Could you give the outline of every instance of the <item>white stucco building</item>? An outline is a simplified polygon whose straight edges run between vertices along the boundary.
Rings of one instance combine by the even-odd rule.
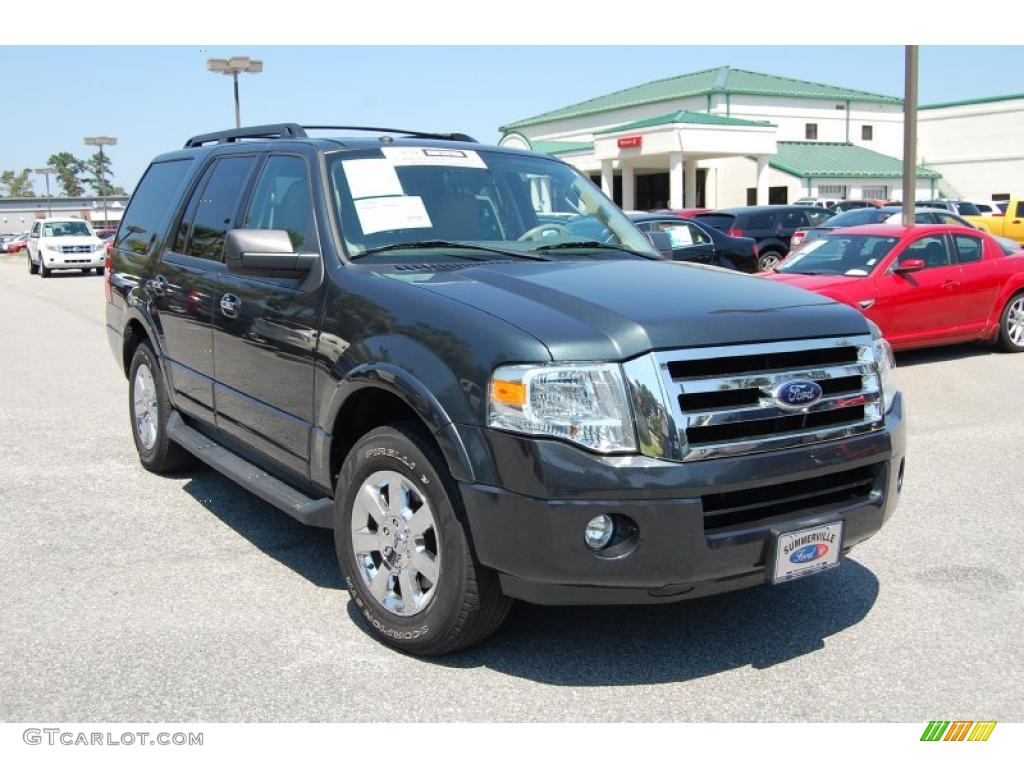
[[[721,67],[648,83],[502,125],[501,145],[525,148],[556,155],[589,174],[626,209],[709,207],[792,202],[802,197],[902,199],[902,102],[900,98],[725,67]],[[1003,191],[996,182],[1007,154],[1021,156],[1021,142],[1012,139],[1009,115],[1004,128],[992,128],[991,110],[977,102],[968,107],[978,113],[978,128],[970,128],[980,139],[986,131],[999,133],[999,149],[989,146],[995,175],[975,183],[976,167],[957,135],[967,104],[921,108],[919,156],[928,161],[917,170],[916,199],[970,194],[986,200]]]

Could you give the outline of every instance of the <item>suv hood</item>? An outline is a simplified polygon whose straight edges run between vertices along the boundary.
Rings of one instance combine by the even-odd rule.
[[[103,243],[99,238],[87,235],[79,235],[77,236],[45,237],[41,237],[40,241],[48,245],[57,246],[78,246],[85,245],[97,247]]]
[[[589,261],[570,260],[546,262],[505,262],[431,271],[427,266],[415,272],[407,268],[381,271],[383,275],[460,302],[508,322],[544,342],[555,360],[624,360],[652,350],[868,333],[866,322],[859,312],[824,297],[742,273],[665,261],[605,260]]]

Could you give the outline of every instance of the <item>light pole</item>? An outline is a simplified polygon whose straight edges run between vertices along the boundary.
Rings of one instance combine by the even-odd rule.
[[[247,56],[234,56],[229,59],[207,59],[207,67],[209,71],[226,75],[231,75],[233,79],[234,99],[236,124],[236,128],[240,128],[240,116],[238,74],[244,72],[254,74],[262,73],[263,67],[262,60],[251,59]]]
[[[906,227],[914,226],[915,221],[916,177],[917,118],[918,84],[918,45],[906,45],[905,50],[904,131],[902,224]]]
[[[84,137],[84,143],[89,146],[98,146],[100,158],[99,160],[100,192],[103,207],[104,227],[108,226],[108,219],[106,195],[106,186],[103,147],[116,144],[118,140],[114,137],[104,136],[97,136],[93,137]]]
[[[45,175],[46,181],[47,209],[47,216],[52,217],[52,203],[50,187],[50,175],[58,173],[56,169],[52,167],[47,167],[43,168],[36,168],[33,173]]]

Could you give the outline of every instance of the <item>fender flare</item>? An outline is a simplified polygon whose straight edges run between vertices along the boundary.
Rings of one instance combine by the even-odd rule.
[[[436,440],[454,478],[464,482],[473,482],[475,477],[471,460],[463,439],[446,410],[432,392],[409,371],[389,363],[375,362],[361,365],[353,369],[337,385],[321,413],[322,418],[315,428],[311,448],[311,480],[331,489],[330,458],[332,439],[331,430],[340,411],[353,395],[363,390],[371,388],[385,391],[401,400],[422,419]]]

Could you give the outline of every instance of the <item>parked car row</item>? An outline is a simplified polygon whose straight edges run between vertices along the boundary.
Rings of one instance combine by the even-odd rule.
[[[0,251],[7,253],[16,253],[25,247],[27,241],[28,233],[5,235],[0,239]]]

